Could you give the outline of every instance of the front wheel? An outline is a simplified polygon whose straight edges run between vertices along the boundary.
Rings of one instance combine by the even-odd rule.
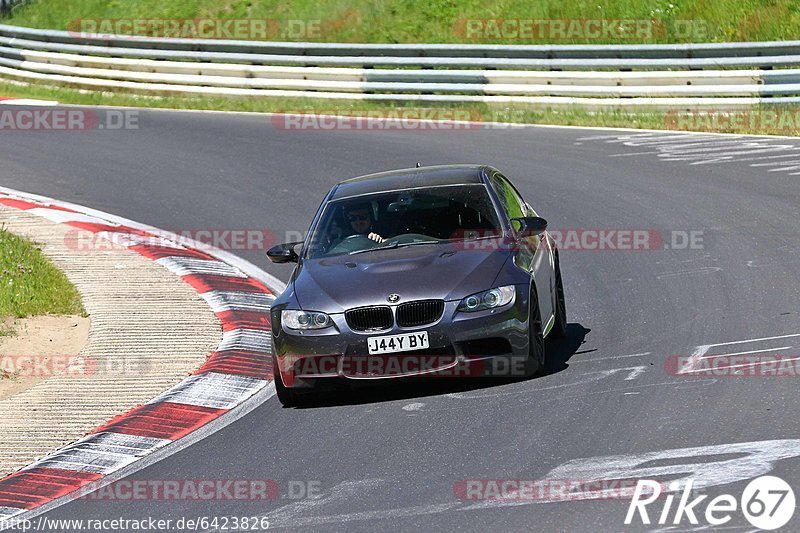
[[[525,366],[525,376],[530,377],[538,374],[543,370],[545,363],[545,348],[540,311],[538,303],[538,297],[535,285],[531,285],[529,300],[530,300],[528,321],[529,325],[528,354]]]

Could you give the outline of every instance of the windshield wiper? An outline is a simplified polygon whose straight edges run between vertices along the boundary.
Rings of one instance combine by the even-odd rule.
[[[418,241],[407,243],[398,243],[396,242],[389,245],[366,249],[349,252],[349,255],[354,255],[362,253],[404,247],[419,245],[439,244],[441,242],[437,240],[433,240],[429,241]]]

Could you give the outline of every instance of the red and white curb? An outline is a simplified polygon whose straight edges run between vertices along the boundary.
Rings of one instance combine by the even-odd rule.
[[[138,469],[135,465],[141,463],[141,468],[170,454],[160,452],[177,451],[225,425],[217,427],[222,416],[229,423],[236,419],[225,415],[239,406],[242,415],[255,406],[241,407],[262,395],[261,401],[273,395],[269,308],[276,295],[285,288],[281,282],[249,263],[227,252],[170,235],[160,230],[92,209],[0,187],[0,205],[17,209],[86,231],[120,244],[120,235],[134,236],[123,241],[126,247],[164,266],[195,288],[222,321],[224,338],[218,348],[194,374],[149,402],[115,418],[83,438],[0,480],[0,531],[22,517],[37,514],[81,495],[81,487],[96,489]]]

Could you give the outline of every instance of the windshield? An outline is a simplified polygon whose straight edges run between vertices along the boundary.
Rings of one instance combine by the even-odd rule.
[[[309,259],[360,252],[378,248],[387,249],[403,247],[410,245],[428,245],[456,239],[474,239],[489,236],[500,236],[502,232],[497,215],[485,186],[477,184],[411,189],[363,196],[331,202],[326,207],[313,233],[307,255]]]

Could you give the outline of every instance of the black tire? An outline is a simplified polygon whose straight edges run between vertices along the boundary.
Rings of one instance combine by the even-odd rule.
[[[528,357],[525,364],[525,376],[529,377],[537,375],[544,369],[545,363],[545,348],[542,325],[541,315],[538,303],[538,296],[535,285],[533,283],[530,290],[529,317],[528,316],[529,330]]]
[[[293,390],[288,388],[283,384],[278,366],[276,357],[273,355],[272,359],[273,363],[274,380],[276,391],[276,395],[280,403],[285,407],[295,407],[299,404],[298,399],[298,394]]]
[[[567,330],[567,319],[563,284],[560,267],[560,263],[557,253],[555,259],[555,276],[556,284],[555,289],[554,324],[550,334],[556,338],[562,338],[566,336]]]

